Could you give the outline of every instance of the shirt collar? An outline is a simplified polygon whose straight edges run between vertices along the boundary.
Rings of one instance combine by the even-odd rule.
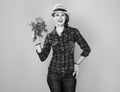
[[[68,26],[65,26],[62,33],[66,33],[67,30],[68,32]],[[57,32],[56,31],[56,27],[55,25],[53,32],[54,36],[55,35],[57,34],[58,36]]]

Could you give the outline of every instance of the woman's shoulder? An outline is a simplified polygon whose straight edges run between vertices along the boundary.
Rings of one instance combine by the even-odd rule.
[[[47,33],[47,36],[50,38],[54,36],[55,34],[55,30],[50,31],[52,32]]]
[[[70,26],[67,27],[74,30],[77,29],[77,28]]]
[[[79,32],[78,28],[69,26],[69,27],[70,32],[77,33],[75,32]]]

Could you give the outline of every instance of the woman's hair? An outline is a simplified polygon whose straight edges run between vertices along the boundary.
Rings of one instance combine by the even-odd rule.
[[[69,15],[65,13],[66,19],[64,25],[66,28],[68,25],[69,19]],[[53,12],[52,16],[54,17],[55,12],[54,14]]]
[[[68,26],[69,19],[69,15],[67,14],[65,14],[66,18],[64,25],[64,26]]]

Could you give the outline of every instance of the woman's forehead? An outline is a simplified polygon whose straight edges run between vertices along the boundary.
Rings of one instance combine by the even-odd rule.
[[[61,11],[56,11],[55,14],[65,14],[65,12]]]

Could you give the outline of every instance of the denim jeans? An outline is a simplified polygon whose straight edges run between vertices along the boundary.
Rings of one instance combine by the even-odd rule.
[[[62,74],[48,73],[47,78],[47,82],[49,87],[51,91],[52,92],[75,92],[76,86],[76,80],[75,76],[74,76],[71,74]]]

